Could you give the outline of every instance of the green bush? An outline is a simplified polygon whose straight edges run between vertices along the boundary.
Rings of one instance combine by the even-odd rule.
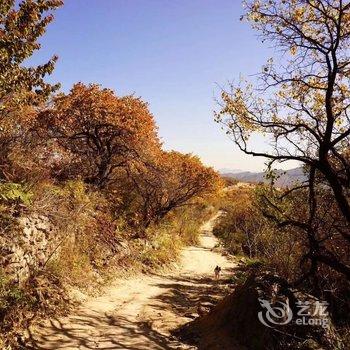
[[[28,188],[28,187],[22,184],[15,183],[9,182],[2,182],[4,183],[0,183],[0,200],[7,202],[12,202],[19,201],[25,204],[25,205],[29,205],[31,202],[33,195],[33,194]]]

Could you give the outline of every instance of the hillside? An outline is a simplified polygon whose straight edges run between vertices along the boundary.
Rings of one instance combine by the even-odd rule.
[[[301,182],[305,181],[306,177],[305,176],[302,167],[297,167],[299,168],[295,168],[287,170],[278,170],[277,173],[279,177],[276,182],[276,187],[287,187],[291,185],[296,182]],[[252,172],[246,171],[244,172],[228,172],[222,173],[222,176],[228,178],[233,178],[243,182],[257,183],[261,182],[268,183],[270,182],[265,177],[265,172]]]

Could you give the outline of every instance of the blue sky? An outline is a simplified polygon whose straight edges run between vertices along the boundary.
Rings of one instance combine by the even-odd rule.
[[[60,59],[49,81],[60,82],[64,91],[68,91],[75,82],[96,83],[115,90],[118,95],[134,93],[148,102],[159,127],[159,132],[166,148],[199,155],[205,164],[220,168],[229,168],[247,170],[263,170],[264,160],[245,156],[237,150],[218,125],[213,122],[213,110],[217,107],[213,98],[219,94],[218,84],[223,86],[229,81],[238,80],[240,75],[248,76],[257,72],[272,53],[266,46],[261,43],[248,24],[240,22],[239,18],[243,12],[242,4],[237,0],[66,0],[65,5],[55,13],[55,19],[42,39],[42,48],[30,62],[42,63],[55,53]]]

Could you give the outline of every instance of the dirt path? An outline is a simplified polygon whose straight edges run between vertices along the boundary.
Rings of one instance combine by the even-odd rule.
[[[53,319],[39,327],[31,336],[34,349],[129,349],[147,350],[168,349],[190,349],[192,348],[178,342],[170,335],[169,331],[197,316],[197,307],[199,303],[203,305],[210,304],[225,294],[225,286],[220,282],[213,281],[213,271],[216,265],[221,265],[223,272],[222,279],[229,276],[231,267],[235,264],[219,253],[212,250],[218,242],[212,234],[212,228],[216,216],[203,225],[199,246],[192,246],[182,250],[181,261],[178,269],[164,276],[155,275],[149,276],[140,275],[126,280],[119,280],[107,288],[102,296],[89,299],[70,316],[60,319]]]

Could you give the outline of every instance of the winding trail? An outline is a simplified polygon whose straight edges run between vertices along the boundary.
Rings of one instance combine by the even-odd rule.
[[[140,275],[124,280],[117,280],[104,291],[103,295],[89,298],[83,305],[73,311],[70,316],[58,319],[52,319],[44,323],[30,334],[32,348],[49,350],[54,349],[122,349],[126,350],[196,349],[178,342],[169,332],[178,326],[187,322],[197,316],[197,308],[199,304],[203,306],[213,304],[226,293],[225,285],[220,282],[228,277],[235,264],[213,248],[217,245],[217,240],[212,234],[213,225],[218,214],[201,227],[200,245],[185,248],[181,254],[179,268],[165,275]],[[222,274],[221,281],[217,282],[213,280],[213,271],[216,265],[222,266]]]

